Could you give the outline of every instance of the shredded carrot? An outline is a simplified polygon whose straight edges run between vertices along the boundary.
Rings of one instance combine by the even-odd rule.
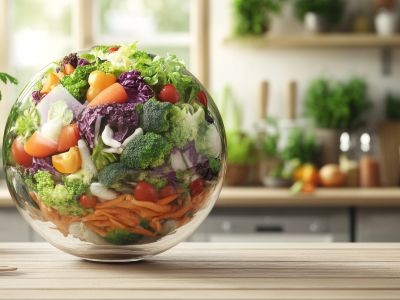
[[[161,221],[154,218],[150,221],[149,225],[155,230],[155,231],[159,233],[161,231],[162,227],[161,223],[159,222]]]
[[[95,209],[99,209],[104,208],[115,206],[118,204],[122,202],[126,199],[126,195],[122,195],[112,200],[107,201],[100,203],[96,205]]]
[[[107,231],[103,229],[98,228],[100,227],[94,226],[94,225],[89,223],[85,223],[85,224],[89,229],[102,236],[106,236],[107,235]]]
[[[132,232],[133,233],[141,234],[147,236],[151,237],[155,236],[155,233],[152,232],[143,228],[137,227],[133,228],[129,228],[128,230]]]
[[[187,205],[182,207],[181,208],[174,212],[166,214],[160,216],[160,219],[175,219],[180,218],[191,209],[192,206],[191,205]]]
[[[159,200],[158,200],[157,204],[162,205],[166,205],[175,200],[178,196],[178,194],[174,194],[163,198]]]
[[[139,201],[132,199],[132,203],[135,205],[146,208],[152,210],[156,212],[165,213],[167,213],[171,211],[171,206],[167,205],[159,205],[153,202],[147,201]]]
[[[112,218],[111,217],[110,222],[111,224],[118,228],[123,229],[127,229],[128,227],[123,224],[122,224],[116,220]]]

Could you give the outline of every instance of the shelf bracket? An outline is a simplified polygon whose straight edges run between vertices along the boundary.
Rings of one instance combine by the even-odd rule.
[[[392,49],[389,47],[385,47],[381,49],[381,54],[380,52],[381,58],[381,66],[382,74],[385,76],[390,76],[392,71]]]

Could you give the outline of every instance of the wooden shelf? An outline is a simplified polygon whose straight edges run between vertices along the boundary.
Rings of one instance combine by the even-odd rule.
[[[355,188],[338,188],[334,189],[324,188],[317,189],[313,194],[304,194],[294,195],[287,189],[273,189],[261,187],[224,187],[222,191],[219,199],[216,205],[218,207],[301,207],[305,206],[322,207],[346,207],[350,206],[365,207],[400,207],[400,188],[371,188],[367,189]]]
[[[400,47],[400,35],[397,35],[386,37],[379,36],[375,34],[321,34],[317,35],[298,35],[276,36],[246,37],[232,37],[224,40],[224,44],[229,45],[260,47],[292,48],[337,48],[341,47],[358,48],[362,47],[377,48],[383,48]]]

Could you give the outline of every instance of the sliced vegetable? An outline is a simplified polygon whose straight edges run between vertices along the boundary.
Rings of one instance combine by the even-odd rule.
[[[42,88],[40,92],[43,94],[46,94],[50,92],[55,86],[59,84],[60,80],[56,73],[55,73],[52,72],[48,74],[46,78]]]
[[[89,102],[91,101],[103,90],[116,82],[116,78],[113,74],[107,73],[104,72],[99,70],[96,70],[89,74],[88,82],[90,86],[87,92],[86,97]]]
[[[25,167],[30,167],[32,164],[33,157],[27,153],[24,149],[23,137],[16,137],[13,142],[11,149],[12,157],[16,163]]]
[[[158,97],[159,100],[165,102],[169,102],[173,104],[177,103],[179,101],[180,97],[179,93],[173,84],[167,84],[165,85],[164,85],[159,94]]]
[[[41,132],[37,131],[27,140],[27,141],[24,146],[24,149],[26,153],[34,157],[38,157],[40,158],[49,156],[57,152],[57,143],[55,142],[51,139],[44,136]]]
[[[95,165],[91,157],[89,148],[88,147],[86,143],[82,138],[78,142],[79,153],[80,153],[82,164],[82,169],[86,171],[88,173],[92,175],[92,177],[98,176],[97,175],[97,170]]]
[[[119,148],[121,145],[122,144],[114,139],[113,140],[114,133],[110,126],[108,125],[106,125],[101,136],[102,140],[104,143],[104,144],[113,148]]]
[[[161,189],[160,189],[159,193],[159,197],[162,198],[163,198],[176,194],[176,190],[172,185],[168,185],[166,186]]]
[[[67,76],[68,75],[72,74],[75,70],[75,69],[70,63],[66,63],[68,64],[65,64],[64,68],[64,72]]]
[[[71,147],[68,152],[65,152],[57,155],[53,155],[52,158],[52,163],[55,169],[61,173],[66,174],[71,174],[77,171],[81,168],[82,163],[78,147]]]
[[[198,102],[204,106],[205,107],[207,107],[208,103],[207,96],[205,92],[204,91],[200,91],[197,96],[197,98]]]
[[[121,84],[117,83],[115,83],[100,92],[88,105],[89,107],[107,104],[121,103],[125,103],[128,99],[128,96],[124,88]]]
[[[73,125],[69,125],[62,128],[60,133],[59,136],[57,144],[58,144],[57,149],[58,152],[63,152],[67,151],[72,147],[77,146],[78,141],[80,137],[79,131],[77,125],[75,124],[71,124]]]
[[[86,209],[94,208],[96,205],[98,201],[97,197],[91,195],[83,194],[79,199],[80,204]]]
[[[111,200],[117,197],[118,195],[118,193],[110,189],[109,189],[100,183],[99,182],[95,182],[90,185],[90,191],[94,196],[98,197],[100,201],[103,200]]]
[[[149,201],[156,202],[158,198],[158,194],[156,189],[150,184],[144,181],[140,181],[142,182],[138,182],[134,190],[134,195],[135,199],[142,201]]]

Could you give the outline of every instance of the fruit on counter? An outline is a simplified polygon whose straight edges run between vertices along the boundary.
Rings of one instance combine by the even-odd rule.
[[[321,184],[325,187],[338,187],[342,186],[345,182],[345,176],[342,172],[337,164],[327,164],[321,168],[319,172],[320,180]]]
[[[32,164],[33,157],[27,153],[24,149],[23,137],[16,137],[13,142],[12,145],[11,151],[12,155],[12,157],[16,163],[25,167],[29,168]]]
[[[128,95],[122,85],[118,83],[114,83],[103,90],[88,104],[89,108],[91,106],[105,105],[108,104],[125,103],[128,99]]]
[[[57,143],[55,142],[51,139],[43,135],[40,131],[36,131],[33,135],[29,137],[24,146],[24,148],[25,152],[34,157],[38,157],[41,158],[49,156],[56,153],[57,151]]]
[[[74,147],[70,148],[68,152],[65,152],[57,155],[53,155],[52,158],[52,163],[55,169],[61,173],[65,174],[69,174],[73,173],[77,171],[81,168],[81,163],[82,165],[80,153],[78,147]]]
[[[40,92],[40,93],[45,94],[49,93],[60,81],[59,77],[53,72],[48,74],[46,79]]]
[[[96,71],[91,72],[88,79],[88,82],[90,86],[86,94],[87,101],[91,101],[102,91],[106,88],[115,83],[117,79],[113,74],[107,73],[104,72],[99,70],[94,70]]]
[[[294,171],[293,177],[294,181],[300,181],[313,184],[315,186],[317,186],[319,182],[319,174],[318,170],[315,165],[307,163],[302,165]]]
[[[161,90],[158,96],[158,99],[163,102],[168,102],[174,104],[178,102],[180,98],[179,92],[177,90],[174,85],[170,84],[166,84]]]
[[[57,144],[57,151],[59,152],[63,152],[68,151],[71,147],[76,146],[80,137],[79,131],[77,126],[76,124],[72,124],[63,127],[60,132]]]

